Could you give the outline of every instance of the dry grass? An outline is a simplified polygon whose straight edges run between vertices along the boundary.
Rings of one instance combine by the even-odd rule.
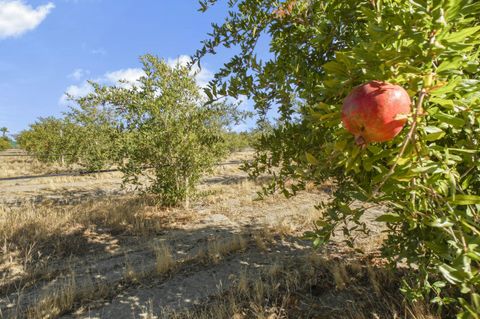
[[[171,270],[172,270],[175,265],[175,262],[170,249],[165,243],[155,244],[154,249],[155,256],[156,262],[156,271],[158,275],[161,275],[166,273]]]
[[[72,274],[60,287],[39,298],[39,300],[31,307],[26,312],[26,317],[30,319],[53,318],[61,314],[66,310],[71,309],[79,292],[75,280],[75,276]],[[84,293],[89,293],[85,291]]]
[[[283,237],[294,235],[297,230],[297,228],[295,224],[290,220],[285,217],[277,219],[276,224],[275,224],[271,226],[272,230],[273,230],[278,234],[279,234]]]
[[[120,172],[112,172],[110,173],[100,173],[84,175],[60,176],[54,176],[44,177],[40,179],[30,179],[22,180],[22,185],[32,185],[32,186],[41,184],[43,188],[47,188],[53,190],[71,190],[76,183],[88,183],[88,187],[105,186],[105,187],[110,186],[121,183],[121,178],[122,176]]]
[[[334,284],[335,284],[335,289],[339,290],[343,290],[347,287],[350,282],[350,275],[348,274],[344,263],[338,262],[340,263],[332,263],[329,269],[329,270],[332,275]]]
[[[198,256],[204,256],[204,262],[208,264],[209,263],[217,264],[226,256],[234,252],[240,251],[244,251],[247,247],[247,240],[241,235],[238,234],[228,239],[217,239],[208,242],[205,252],[199,252]]]
[[[17,309],[17,313],[12,317],[34,319],[55,318],[60,315],[72,310],[76,305],[107,299],[118,294],[121,290],[132,286],[150,282],[154,279],[164,277],[167,273],[180,270],[192,264],[200,262],[205,262],[205,253],[198,253],[185,259],[174,260],[169,247],[165,243],[160,243],[153,247],[156,262],[153,268],[143,269],[135,268],[131,262],[128,255],[125,258],[125,264],[122,278],[117,283],[108,283],[103,280],[98,280],[85,283],[85,282],[78,286],[75,274],[71,273],[64,278],[61,283],[57,283],[53,289],[48,289],[40,296],[25,310]],[[208,258],[213,262],[222,256],[223,257],[236,252],[241,251],[247,247],[248,243],[242,236],[236,235],[229,240],[219,239],[211,242],[208,247]]]
[[[30,288],[45,279],[48,289],[28,303],[28,308],[18,309],[18,317],[36,318],[53,318],[65,313],[88,308],[105,300],[112,300],[125,289],[146,286],[154,281],[162,282],[186,272],[216,267],[221,268],[223,263],[239,260],[245,255],[265,256],[260,265],[249,264],[234,276],[231,288],[219,290],[218,295],[187,311],[155,310],[152,301],[142,307],[142,318],[233,318],[237,319],[256,318],[272,319],[289,318],[394,318],[433,319],[427,308],[420,304],[407,307],[401,303],[397,277],[388,271],[365,262],[349,259],[333,260],[332,256],[306,252],[296,246],[299,241],[292,239],[312,227],[313,222],[321,216],[321,212],[312,207],[319,196],[297,197],[298,201],[288,201],[281,196],[270,197],[263,201],[254,201],[258,184],[245,179],[245,174],[232,164],[215,168],[216,176],[220,175],[221,184],[204,183],[194,204],[195,210],[158,208],[149,198],[129,197],[112,197],[69,206],[26,206],[15,208],[0,207],[0,272],[5,275],[0,280],[1,289],[12,291],[11,286]],[[68,262],[73,254],[79,260],[94,253],[116,255],[121,261],[115,264],[120,270],[114,280],[102,278],[85,281],[85,276],[67,268],[60,274],[50,261]],[[190,234],[204,227],[213,227],[211,233],[185,249],[187,253],[179,254],[175,237],[163,236],[166,230]],[[88,179],[96,180],[98,185],[116,176],[107,174],[95,177],[62,177],[47,179],[44,183],[52,189],[64,189],[62,185]],[[210,214],[225,215],[226,225],[202,225],[203,218],[207,218]],[[147,265],[129,254],[124,246],[146,252],[143,256],[151,259]],[[296,252],[287,257],[277,253],[275,248],[283,245]],[[19,173],[12,166],[5,166],[8,174]],[[316,194],[318,190],[314,184],[307,187]],[[373,250],[378,246],[376,242],[366,248]],[[248,153],[238,156],[248,158]]]
[[[7,177],[31,175],[50,174],[78,168],[79,167],[70,167],[62,166],[57,163],[51,164],[45,164],[28,155],[25,151],[12,149],[6,151],[0,152],[0,155],[9,155],[7,156],[0,156],[0,167],[2,168],[0,171],[0,178]]]
[[[178,210],[173,218],[171,211],[152,206],[147,199],[138,199],[126,198],[107,201],[95,202],[74,206],[34,206],[15,208],[0,207],[0,252],[0,269],[4,275],[0,280],[0,285],[5,279],[12,280],[35,281],[35,278],[49,277],[50,270],[47,263],[51,259],[65,258],[71,255],[81,255],[96,249],[113,253],[119,249],[118,235],[143,236],[153,235],[172,226],[180,220],[185,223],[194,218],[189,211]]]
[[[245,269],[238,274],[235,286],[226,292],[221,292],[207,304],[200,306],[193,310],[181,312],[170,311],[165,308],[157,318],[184,319],[231,318],[242,319],[250,318],[265,319],[296,318],[343,318],[347,319],[370,318],[390,318],[433,319],[438,318],[429,313],[425,306],[403,306],[398,297],[398,292],[392,291],[392,287],[382,286],[384,293],[381,299],[375,296],[374,288],[367,283],[377,280],[369,278],[373,273],[373,268],[367,269],[368,265],[356,264],[352,267],[343,263],[329,261],[318,256],[307,255],[303,258],[292,263],[281,261],[275,262],[265,269],[257,276]],[[327,299],[332,298],[341,284],[344,296],[351,296],[344,299],[339,299],[337,308],[317,298],[321,294]],[[352,279],[346,281],[347,276]],[[358,299],[351,299],[354,295]],[[154,316],[153,311],[149,315]]]
[[[31,157],[22,156],[14,157],[5,157],[1,156],[0,159],[0,178],[24,175],[31,175],[48,173],[53,172],[58,168],[50,167],[41,163]],[[3,155],[12,155],[17,154],[24,155],[25,153],[9,151],[10,152],[2,152]]]
[[[84,204],[72,206],[31,206],[15,208],[0,207],[0,237],[2,241],[14,242],[23,247],[28,243],[52,242],[53,236],[65,237],[65,235],[94,227],[106,228],[112,233],[120,233],[124,232],[137,235],[143,235],[164,229],[167,224],[173,220],[170,216],[172,211],[155,206],[148,198],[125,197],[99,201],[92,201]],[[187,218],[190,212],[176,212],[178,219]]]

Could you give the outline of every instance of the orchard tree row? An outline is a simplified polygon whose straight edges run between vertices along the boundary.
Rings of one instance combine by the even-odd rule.
[[[9,131],[7,127],[1,127],[0,130],[1,134],[0,139],[0,151],[6,150],[7,149],[12,148],[12,141],[8,138],[7,134]]]
[[[31,124],[29,129],[21,132],[17,137],[17,142],[19,146],[42,162],[47,163],[57,163],[63,166],[67,166],[76,164],[88,170],[97,170],[110,165],[113,165],[117,151],[112,144],[115,139],[116,130],[112,123],[108,124],[101,121],[100,115],[97,117],[93,114],[83,114],[82,118],[77,117],[82,114],[75,109],[75,112],[69,113],[61,118],[50,117],[38,119],[34,124]]]
[[[27,130],[20,133],[17,139],[20,146],[43,162],[56,162],[65,165],[77,164],[89,170],[95,170],[114,165],[124,173],[124,183],[136,186],[141,191],[155,194],[162,205],[174,205],[184,202],[188,204],[188,199],[193,192],[202,175],[207,172],[227,154],[228,150],[236,150],[248,146],[252,140],[252,134],[236,134],[228,130],[230,125],[241,118],[243,114],[235,110],[235,106],[222,102],[209,103],[202,93],[188,67],[170,67],[166,62],[151,55],[141,57],[144,74],[134,86],[125,82],[112,87],[91,82],[93,92],[83,97],[70,97],[74,104],[63,118],[41,118]]]
[[[386,223],[388,238],[384,243],[383,254],[394,268],[401,263],[410,268],[410,276],[404,279],[402,290],[411,302],[426,300],[438,310],[442,317],[480,318],[480,17],[480,2],[476,0],[242,0],[228,2],[228,13],[223,23],[213,25],[213,31],[196,55],[197,61],[224,48],[236,48],[236,52],[211,81],[208,92],[212,97],[245,95],[253,100],[259,115],[264,117],[273,106],[279,110],[280,124],[262,138],[257,150],[255,161],[246,167],[252,177],[271,172],[276,181],[264,189],[264,194],[280,191],[291,197],[308,182],[322,183],[327,180],[335,180],[334,199],[318,205],[324,212],[324,218],[316,223],[317,231],[307,234],[316,246],[324,245],[340,227],[346,235],[355,230],[369,231],[362,218],[368,207],[383,207],[385,213],[377,220]],[[360,97],[370,94],[381,95],[395,87],[404,101],[412,100],[411,105],[402,103],[403,117],[394,118],[396,130],[393,134],[378,131],[379,122],[367,116],[370,106]],[[256,45],[269,41],[270,56],[261,60],[262,52]],[[202,0],[201,9],[206,12],[218,0]],[[360,207],[352,203],[359,202],[369,203]],[[342,125],[342,109],[345,102],[344,121]],[[354,246],[353,237],[347,243]]]

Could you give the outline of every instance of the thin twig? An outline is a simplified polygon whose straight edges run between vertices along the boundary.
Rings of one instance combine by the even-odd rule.
[[[463,174],[462,175],[459,179],[460,180],[467,176],[471,171],[475,169],[475,166],[472,166]]]
[[[380,190],[388,179],[393,175],[396,168],[400,159],[403,155],[409,143],[414,137],[417,125],[417,119],[420,112],[422,108],[423,101],[426,95],[426,92],[423,88],[419,96],[413,116],[413,122],[411,127],[408,133],[406,138],[403,143],[400,151],[394,163],[380,184],[379,183],[373,192],[372,196]]]

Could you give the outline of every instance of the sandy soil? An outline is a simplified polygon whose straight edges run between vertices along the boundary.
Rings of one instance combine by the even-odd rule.
[[[245,152],[229,159],[230,164],[218,167],[214,175],[206,176],[199,188],[201,194],[188,209],[162,209],[150,207],[162,225],[146,235],[118,232],[94,224],[75,232],[65,254],[39,257],[32,266],[22,268],[21,260],[3,258],[0,279],[0,318],[33,318],[50,317],[73,318],[167,318],[166,312],[189,310],[209,302],[237,284],[240,274],[245,273],[253,280],[264,270],[275,265],[305,258],[313,254],[338,258],[347,249],[340,244],[341,238],[326,249],[315,252],[308,241],[302,239],[303,232],[310,229],[321,213],[313,208],[319,201],[329,199],[329,188],[312,189],[290,199],[275,195],[263,201],[256,201],[257,184],[247,180],[245,174],[238,169],[238,160],[250,156]],[[27,205],[87,205],[93,201],[98,205],[105,201],[124,202],[126,206],[134,195],[120,188],[120,174],[110,173],[105,175],[0,182],[0,201],[4,206],[21,208]],[[379,211],[372,210],[366,217],[373,231],[369,237],[360,238],[360,242],[374,250],[382,239],[381,227],[372,221]],[[325,295],[326,308],[335,309],[342,306],[338,299]],[[324,318],[311,315],[303,318]],[[346,296],[341,302],[349,302]]]

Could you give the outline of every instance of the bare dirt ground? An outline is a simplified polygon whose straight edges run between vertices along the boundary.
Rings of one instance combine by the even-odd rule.
[[[244,152],[233,155],[211,175],[205,177],[190,208],[167,209],[155,206],[150,199],[120,188],[121,175],[117,173],[0,182],[0,318],[318,318],[421,318],[419,309],[406,309],[402,306],[394,276],[372,261],[383,238],[380,225],[369,222],[373,232],[369,237],[360,238],[359,243],[365,254],[358,255],[341,244],[341,235],[335,242],[321,250],[312,250],[310,242],[302,239],[302,233],[313,228],[313,222],[322,215],[313,206],[331,196],[328,186],[311,188],[290,199],[277,195],[262,201],[255,200],[259,185],[246,179],[246,174],[239,169],[239,161],[250,157],[252,153]],[[0,157],[0,171],[5,177],[22,171]],[[372,210],[367,218],[371,221],[380,212]],[[23,175],[32,174],[33,168],[23,170]]]
[[[73,170],[69,168],[56,165],[48,165],[40,163],[21,150],[8,150],[0,153],[0,185],[1,191],[0,204],[11,206],[49,202],[59,204],[69,204],[81,202],[86,199],[99,196],[125,194],[129,192],[121,188],[121,172],[114,172],[84,175],[79,175],[78,170]],[[54,175],[56,174],[61,176],[49,177],[40,177],[43,175]]]

